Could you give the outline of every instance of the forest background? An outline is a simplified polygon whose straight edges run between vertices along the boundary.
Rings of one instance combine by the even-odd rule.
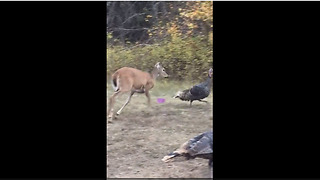
[[[135,2],[131,1],[123,2],[107,2],[107,77],[121,67],[127,66],[150,72],[156,62],[161,62],[170,76],[170,80],[196,82],[205,78],[208,70],[212,66],[213,58],[213,2],[207,1],[163,2],[150,1],[142,2]]]

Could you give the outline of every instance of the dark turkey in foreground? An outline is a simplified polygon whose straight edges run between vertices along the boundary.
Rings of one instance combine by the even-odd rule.
[[[203,133],[193,138],[186,142],[182,145],[175,151],[166,156],[161,161],[168,162],[173,158],[179,156],[184,156],[188,159],[193,159],[197,157],[207,159],[209,159],[209,166],[212,167],[213,165],[213,134],[212,130],[207,132]]]
[[[177,92],[177,93],[174,97],[174,98],[178,98],[184,101],[190,101],[190,107],[194,100],[197,100],[201,102],[206,102],[207,104],[207,101],[201,100],[209,96],[212,85],[212,78],[213,70],[214,69],[210,68],[207,79],[203,82],[199,84],[194,86],[190,89],[188,89],[181,91]]]

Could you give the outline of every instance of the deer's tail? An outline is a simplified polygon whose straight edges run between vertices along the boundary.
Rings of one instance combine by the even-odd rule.
[[[120,82],[119,75],[118,74],[114,74],[112,77],[112,82],[111,83],[114,90],[114,91],[118,91],[119,89],[119,80]]]

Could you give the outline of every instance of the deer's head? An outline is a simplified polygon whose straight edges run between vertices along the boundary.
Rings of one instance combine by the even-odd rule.
[[[158,76],[165,77],[169,77],[169,75],[165,72],[165,68],[163,68],[160,64],[160,62],[157,62],[155,65],[154,72],[157,78]]]

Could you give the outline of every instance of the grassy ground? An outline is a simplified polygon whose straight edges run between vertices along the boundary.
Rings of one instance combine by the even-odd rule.
[[[125,107],[120,116],[111,123],[107,124],[107,178],[204,178],[209,177],[210,171],[208,167],[208,160],[202,159],[195,159],[184,162],[184,158],[178,158],[173,162],[169,163],[165,163],[161,161],[163,157],[177,148],[183,143],[193,137],[205,131],[212,129],[213,125],[212,120],[212,92],[207,99],[208,104],[202,102],[194,101],[191,109],[188,102],[172,98],[178,90],[183,90],[191,87],[193,83],[183,83],[160,79],[150,93],[151,95],[151,107],[147,107],[147,97],[143,94],[135,94],[132,98],[130,103]],[[115,113],[123,105],[129,94],[125,94],[117,98],[115,106]],[[107,85],[107,97],[113,94],[113,90],[110,84]],[[161,104],[157,103],[157,98],[165,98],[165,103]],[[194,85],[199,82],[193,82]]]

